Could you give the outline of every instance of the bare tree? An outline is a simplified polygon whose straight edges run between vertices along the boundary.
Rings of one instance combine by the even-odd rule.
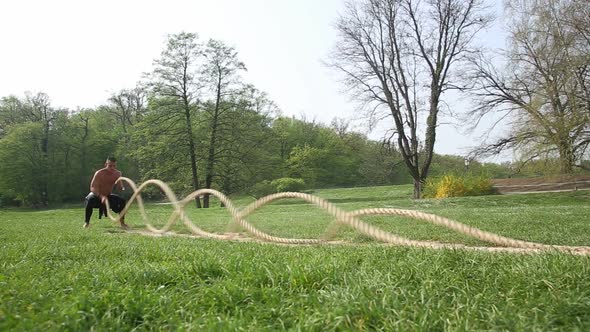
[[[559,157],[561,172],[571,173],[575,164],[584,156],[590,143],[590,129],[589,125],[590,105],[589,91],[590,81],[590,44],[580,29],[578,16],[572,13],[580,1],[560,0],[506,0],[507,12],[512,16],[509,24],[511,49],[500,54],[507,65],[504,71],[498,70],[486,54],[476,58],[471,75],[474,84],[472,92],[478,102],[471,114],[476,121],[493,112],[503,113],[503,117],[510,120],[511,130],[494,142],[484,144],[472,153],[476,154],[496,154],[508,149],[513,149],[521,153],[524,162],[540,157]]]
[[[345,74],[344,83],[358,99],[369,109],[371,118],[383,118],[383,111],[392,118],[397,146],[414,181],[414,198],[420,198],[422,186],[428,175],[435,143],[441,99],[444,93],[456,85],[453,76],[453,70],[469,53],[473,52],[472,41],[477,32],[487,25],[492,18],[486,15],[483,0],[365,0],[347,3],[346,12],[339,19],[336,26],[340,36],[329,64]],[[420,140],[419,133],[424,130],[424,138]]]
[[[559,14],[562,14],[561,18],[565,21],[565,23],[573,28],[585,42],[586,44],[590,43],[590,3],[586,0],[569,0],[567,6],[570,9]]]
[[[127,135],[127,126],[134,126],[134,123],[141,120],[146,110],[147,98],[147,92],[145,88],[141,86],[138,86],[132,89],[124,89],[112,94],[109,101],[112,106],[109,111],[117,120],[121,124],[123,133]]]

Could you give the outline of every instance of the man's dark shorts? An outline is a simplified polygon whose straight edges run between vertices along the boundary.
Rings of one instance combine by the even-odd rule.
[[[115,194],[109,194],[108,199],[109,205],[112,211],[116,213],[120,213],[124,208],[126,203],[125,199]],[[98,196],[91,192],[85,198],[85,208],[97,208],[106,215],[106,208],[101,202]]]

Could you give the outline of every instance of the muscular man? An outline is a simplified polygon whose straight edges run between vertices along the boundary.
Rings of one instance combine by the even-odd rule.
[[[121,176],[121,172],[116,169],[116,159],[113,157],[108,157],[105,163],[105,167],[97,171],[96,171],[90,184],[90,192],[85,199],[85,221],[84,226],[85,228],[89,227],[91,217],[93,212],[93,208],[99,208],[103,211],[106,199],[114,212],[119,213],[124,209],[126,202],[123,198],[115,194],[112,194],[112,190],[116,180]],[[120,221],[121,227],[125,228],[129,227],[124,223],[124,216],[121,216]],[[125,189],[120,181],[118,184],[120,191]],[[104,213],[106,216],[106,209]]]

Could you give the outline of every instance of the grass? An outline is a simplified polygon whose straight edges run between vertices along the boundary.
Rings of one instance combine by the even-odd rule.
[[[452,330],[546,330],[581,331],[590,329],[590,258],[553,253],[531,255],[406,248],[383,246],[344,228],[337,237],[361,244],[356,246],[285,246],[265,243],[231,242],[175,237],[155,238],[119,232],[112,223],[94,218],[90,230],[81,229],[83,211],[82,207],[40,211],[0,210],[0,330],[290,330]],[[590,245],[590,192],[554,193],[412,201],[410,186],[320,190],[313,193],[328,199],[344,210],[372,207],[408,208],[438,214],[489,231],[525,240],[556,244]],[[291,237],[319,237],[331,220],[328,215],[301,201],[288,199],[266,206],[247,219],[258,227],[272,234]],[[480,245],[484,244],[424,222],[394,217],[369,217],[366,222],[411,238]],[[224,209],[216,207],[208,210],[187,209],[196,224],[210,231],[227,232],[230,217]],[[164,224],[172,208],[164,205],[149,205],[149,213],[155,224]],[[133,208],[127,221],[136,228],[143,228],[138,211]],[[239,206],[245,206],[250,200],[242,198],[235,200]],[[177,231],[186,232],[182,225],[176,225]]]

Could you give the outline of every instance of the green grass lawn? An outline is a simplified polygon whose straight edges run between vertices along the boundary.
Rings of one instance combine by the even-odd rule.
[[[229,242],[181,237],[151,237],[121,232],[112,222],[93,218],[91,229],[82,229],[83,211],[81,207],[39,211],[0,210],[0,331],[15,330],[279,330],[439,330],[590,330],[590,258],[557,253],[517,254],[407,248],[381,245],[348,229],[342,229],[336,237],[359,245],[290,246],[253,242]],[[312,194],[326,198],[344,210],[378,207],[406,208],[437,214],[489,231],[524,240],[554,244],[590,246],[590,191],[460,198],[441,200],[411,200],[411,186],[318,190]],[[247,218],[258,228],[275,236],[319,238],[333,219],[324,212],[300,200],[284,200],[266,206]],[[383,229],[414,239],[481,245],[490,245],[420,221],[397,217],[365,217],[366,221]],[[200,227],[215,232],[238,231],[226,210],[217,206],[207,210],[187,209],[191,219]],[[171,206],[150,204],[147,211],[154,224],[163,225],[172,210]],[[144,228],[135,205],[126,220],[136,229]],[[240,197],[235,203],[243,208],[251,200]],[[177,224],[174,230],[186,233],[184,226]]]

